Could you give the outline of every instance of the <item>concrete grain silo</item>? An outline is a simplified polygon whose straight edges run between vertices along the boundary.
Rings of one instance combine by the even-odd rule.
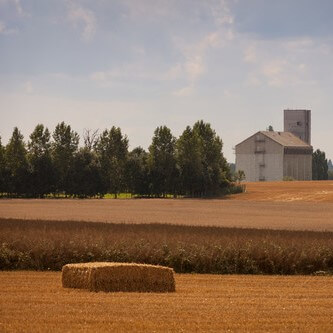
[[[302,140],[310,145],[311,143],[311,110],[298,110],[300,109],[295,110],[285,109],[284,112],[284,132],[290,132]]]

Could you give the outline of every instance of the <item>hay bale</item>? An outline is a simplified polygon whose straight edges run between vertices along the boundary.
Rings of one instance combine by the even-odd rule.
[[[62,285],[66,288],[75,288],[86,289],[97,292],[97,291],[114,292],[118,291],[129,292],[171,292],[175,291],[175,286],[174,273],[173,269],[167,267],[141,264],[126,263],[91,262],[93,263],[66,264],[62,269]]]

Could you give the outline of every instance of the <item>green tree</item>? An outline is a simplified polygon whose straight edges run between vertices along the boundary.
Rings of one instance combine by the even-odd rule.
[[[328,178],[328,164],[325,153],[317,149],[314,153],[313,151],[312,160],[312,179],[315,180],[327,180]]]
[[[333,164],[331,158],[328,162],[328,178],[329,180],[333,180]]]
[[[75,153],[78,151],[79,135],[71,129],[71,126],[61,122],[56,127],[53,134],[53,142],[51,147],[52,153],[53,164],[55,169],[56,181],[56,191],[68,193],[67,179],[69,170],[73,162]]]
[[[43,197],[47,194],[52,192],[54,187],[54,170],[51,157],[51,151],[50,134],[49,130],[42,125],[43,124],[38,124],[35,128],[33,132],[30,136],[30,140],[28,143],[28,158],[30,166],[31,172],[30,179],[31,177],[31,189],[33,196]]]
[[[333,171],[333,164],[331,159],[329,159],[328,162],[328,170],[329,170]]]
[[[127,191],[134,194],[143,195],[149,195],[149,180],[148,173],[149,175],[148,166],[148,154],[142,147],[136,147],[128,154],[128,158],[126,168],[126,175]]]
[[[8,187],[7,182],[8,179],[7,174],[8,174],[5,161],[5,148],[2,144],[1,137],[0,138],[0,195],[1,195],[7,192]]]
[[[98,134],[98,130],[91,131],[93,130],[90,129],[85,129],[83,135],[84,147],[90,151],[95,150],[98,143],[99,136]]]
[[[154,131],[154,135],[152,139],[152,143],[149,147],[149,156],[148,161],[150,176],[152,194],[159,196],[162,195],[164,196],[169,193],[176,194],[177,174],[175,154],[176,140],[167,126],[160,126]]]
[[[193,132],[198,136],[200,144],[202,171],[200,191],[202,196],[212,196],[219,195],[229,184],[231,177],[230,169],[226,160],[223,155],[222,150],[223,145],[221,139],[211,127],[210,123],[206,123],[201,120],[195,123],[193,127]]]
[[[181,194],[189,196],[194,196],[198,195],[201,189],[203,170],[202,151],[201,142],[197,132],[193,131],[188,125],[182,134],[177,141],[176,148],[176,156],[177,164],[179,171],[179,190]]]
[[[126,187],[125,172],[125,168],[127,159],[128,151],[128,141],[127,137],[122,135],[120,127],[117,128],[113,126],[109,131],[105,130],[100,136],[98,142],[96,146],[96,150],[101,166],[101,170],[104,183],[107,184],[107,188],[110,192],[115,194],[115,198]]]
[[[245,172],[243,170],[238,170],[235,174],[234,176],[234,180],[239,183],[241,183],[245,178]]]
[[[20,132],[16,126],[13,131],[12,135],[6,147],[5,152],[5,162],[9,173],[8,176],[8,192],[17,195],[22,195],[27,194],[29,187],[29,171],[27,157],[27,151],[23,140],[23,136]]]
[[[79,150],[74,156],[73,161],[69,170],[67,180],[69,193],[77,197],[82,198],[87,197],[100,196],[104,193],[104,189],[102,181],[100,165],[95,152],[91,151],[86,147]]]

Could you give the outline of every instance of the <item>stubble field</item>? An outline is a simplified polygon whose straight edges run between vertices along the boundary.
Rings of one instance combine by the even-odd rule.
[[[216,199],[212,200],[188,199],[93,199],[89,200],[31,199],[16,199],[0,200],[0,217],[4,218],[52,220],[64,220],[121,223],[160,223],[194,225],[205,225],[227,227],[283,229],[296,230],[322,230],[333,231],[333,181],[248,183],[246,193],[231,196],[224,200]]]
[[[92,293],[82,290],[62,289],[60,281],[60,273],[46,272],[42,273],[30,272],[0,272],[0,332],[157,332],[333,332],[333,280],[328,277],[298,277],[252,276],[190,275],[176,275],[176,293],[161,294],[151,293]]]

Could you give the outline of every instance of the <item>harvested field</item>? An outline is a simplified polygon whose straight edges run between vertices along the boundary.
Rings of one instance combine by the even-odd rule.
[[[247,192],[245,193],[231,196],[230,199],[236,200],[282,202],[310,202],[317,203],[322,202],[333,203],[333,181],[285,181],[281,182],[258,182],[246,183]]]
[[[193,332],[197,331],[204,332],[242,331],[261,332],[333,332],[333,277],[304,277],[256,276],[176,275],[177,292],[169,294],[141,293],[92,293],[88,291],[61,288],[61,273],[47,272],[22,272],[0,272],[0,332],[65,332],[69,330],[77,332],[101,332],[105,331],[124,332]]]
[[[227,200],[218,199],[212,200],[202,199],[99,199],[76,200],[66,199],[62,200],[50,199],[6,199],[0,200],[0,217],[5,218],[52,220],[65,220],[122,223],[163,223],[193,225],[205,225],[229,227],[282,229],[297,230],[324,230],[333,231],[333,181],[309,182],[294,182],[247,183],[247,193],[229,196]]]

